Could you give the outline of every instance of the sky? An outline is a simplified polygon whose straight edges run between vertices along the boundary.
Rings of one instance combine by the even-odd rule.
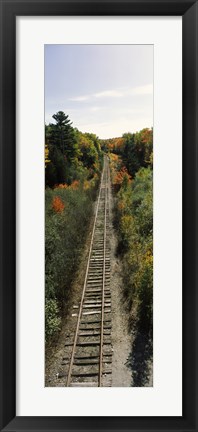
[[[52,115],[58,111],[64,111],[73,123],[73,127],[77,127],[81,132],[93,132],[102,139],[122,136],[126,132],[135,132],[147,127],[153,127],[153,45],[45,45],[45,120],[46,124],[54,122]]]

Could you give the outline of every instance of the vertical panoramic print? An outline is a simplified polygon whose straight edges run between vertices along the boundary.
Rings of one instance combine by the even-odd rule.
[[[153,45],[45,45],[45,387],[153,387]]]

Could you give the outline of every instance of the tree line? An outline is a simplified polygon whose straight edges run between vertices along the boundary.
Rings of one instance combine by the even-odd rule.
[[[72,286],[79,262],[82,256],[93,211],[93,205],[100,179],[104,153],[108,153],[110,160],[112,182],[115,195],[115,224],[119,238],[118,249],[123,265],[123,295],[126,300],[131,324],[138,331],[146,333],[152,339],[153,303],[153,176],[153,133],[152,129],[145,128],[135,133],[125,133],[122,137],[100,140],[94,133],[83,133],[73,126],[68,116],[62,110],[53,115],[54,122],[45,126],[45,154],[46,196],[45,216],[46,220],[45,247],[46,251],[45,278],[46,300],[46,339],[49,340],[61,327],[61,321],[64,309],[68,307]]]
[[[122,137],[103,141],[100,146],[110,152],[109,153],[113,185],[115,197],[114,222],[118,236],[118,253],[122,261],[123,295],[129,314],[129,322],[134,335],[131,362],[133,370],[133,385],[138,386],[145,385],[147,375],[146,368],[145,355],[152,357],[153,306],[153,130],[146,128],[136,133],[126,133]],[[136,363],[140,371],[136,373]],[[140,363],[145,365],[142,370]]]
[[[82,176],[87,176],[89,179],[100,168],[101,158],[102,157],[99,138],[95,134],[89,133],[81,133],[78,129],[73,127],[68,115],[66,115],[62,110],[52,116],[56,123],[50,123],[45,126],[45,157],[46,168],[45,172],[46,186],[53,187],[58,184],[66,184],[70,185],[72,181],[81,179]]]
[[[46,341],[50,342],[55,334],[61,329],[62,319],[69,307],[75,274],[82,256],[93,211],[93,205],[99,183],[102,164],[102,155],[99,138],[95,134],[83,133],[73,127],[69,117],[62,110],[53,115],[54,122],[45,126],[45,179],[46,183],[45,198],[45,327]]]

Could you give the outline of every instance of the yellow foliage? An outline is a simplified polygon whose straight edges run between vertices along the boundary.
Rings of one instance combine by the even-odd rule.
[[[51,162],[48,158],[49,156],[49,151],[48,144],[45,144],[45,166],[46,168],[47,164]]]
[[[83,184],[83,189],[86,190],[90,189],[91,186],[89,181],[85,180]]]
[[[151,251],[149,250],[148,250],[145,255],[144,258],[145,264],[151,266],[153,265],[153,256]]]
[[[111,161],[115,162],[118,161],[119,157],[117,154],[111,153],[109,155]]]
[[[132,226],[133,221],[133,217],[130,215],[123,215],[121,218],[121,225],[122,231],[126,234],[127,234]]]

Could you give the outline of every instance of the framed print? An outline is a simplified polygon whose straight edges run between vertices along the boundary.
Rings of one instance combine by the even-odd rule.
[[[2,45],[1,50],[1,123],[2,162],[1,171],[1,303],[2,307],[1,350],[1,430],[127,430],[166,430],[197,431],[196,403],[197,399],[196,350],[197,307],[196,284],[197,234],[196,226],[197,196],[197,1],[118,2],[8,1],[1,0]]]

